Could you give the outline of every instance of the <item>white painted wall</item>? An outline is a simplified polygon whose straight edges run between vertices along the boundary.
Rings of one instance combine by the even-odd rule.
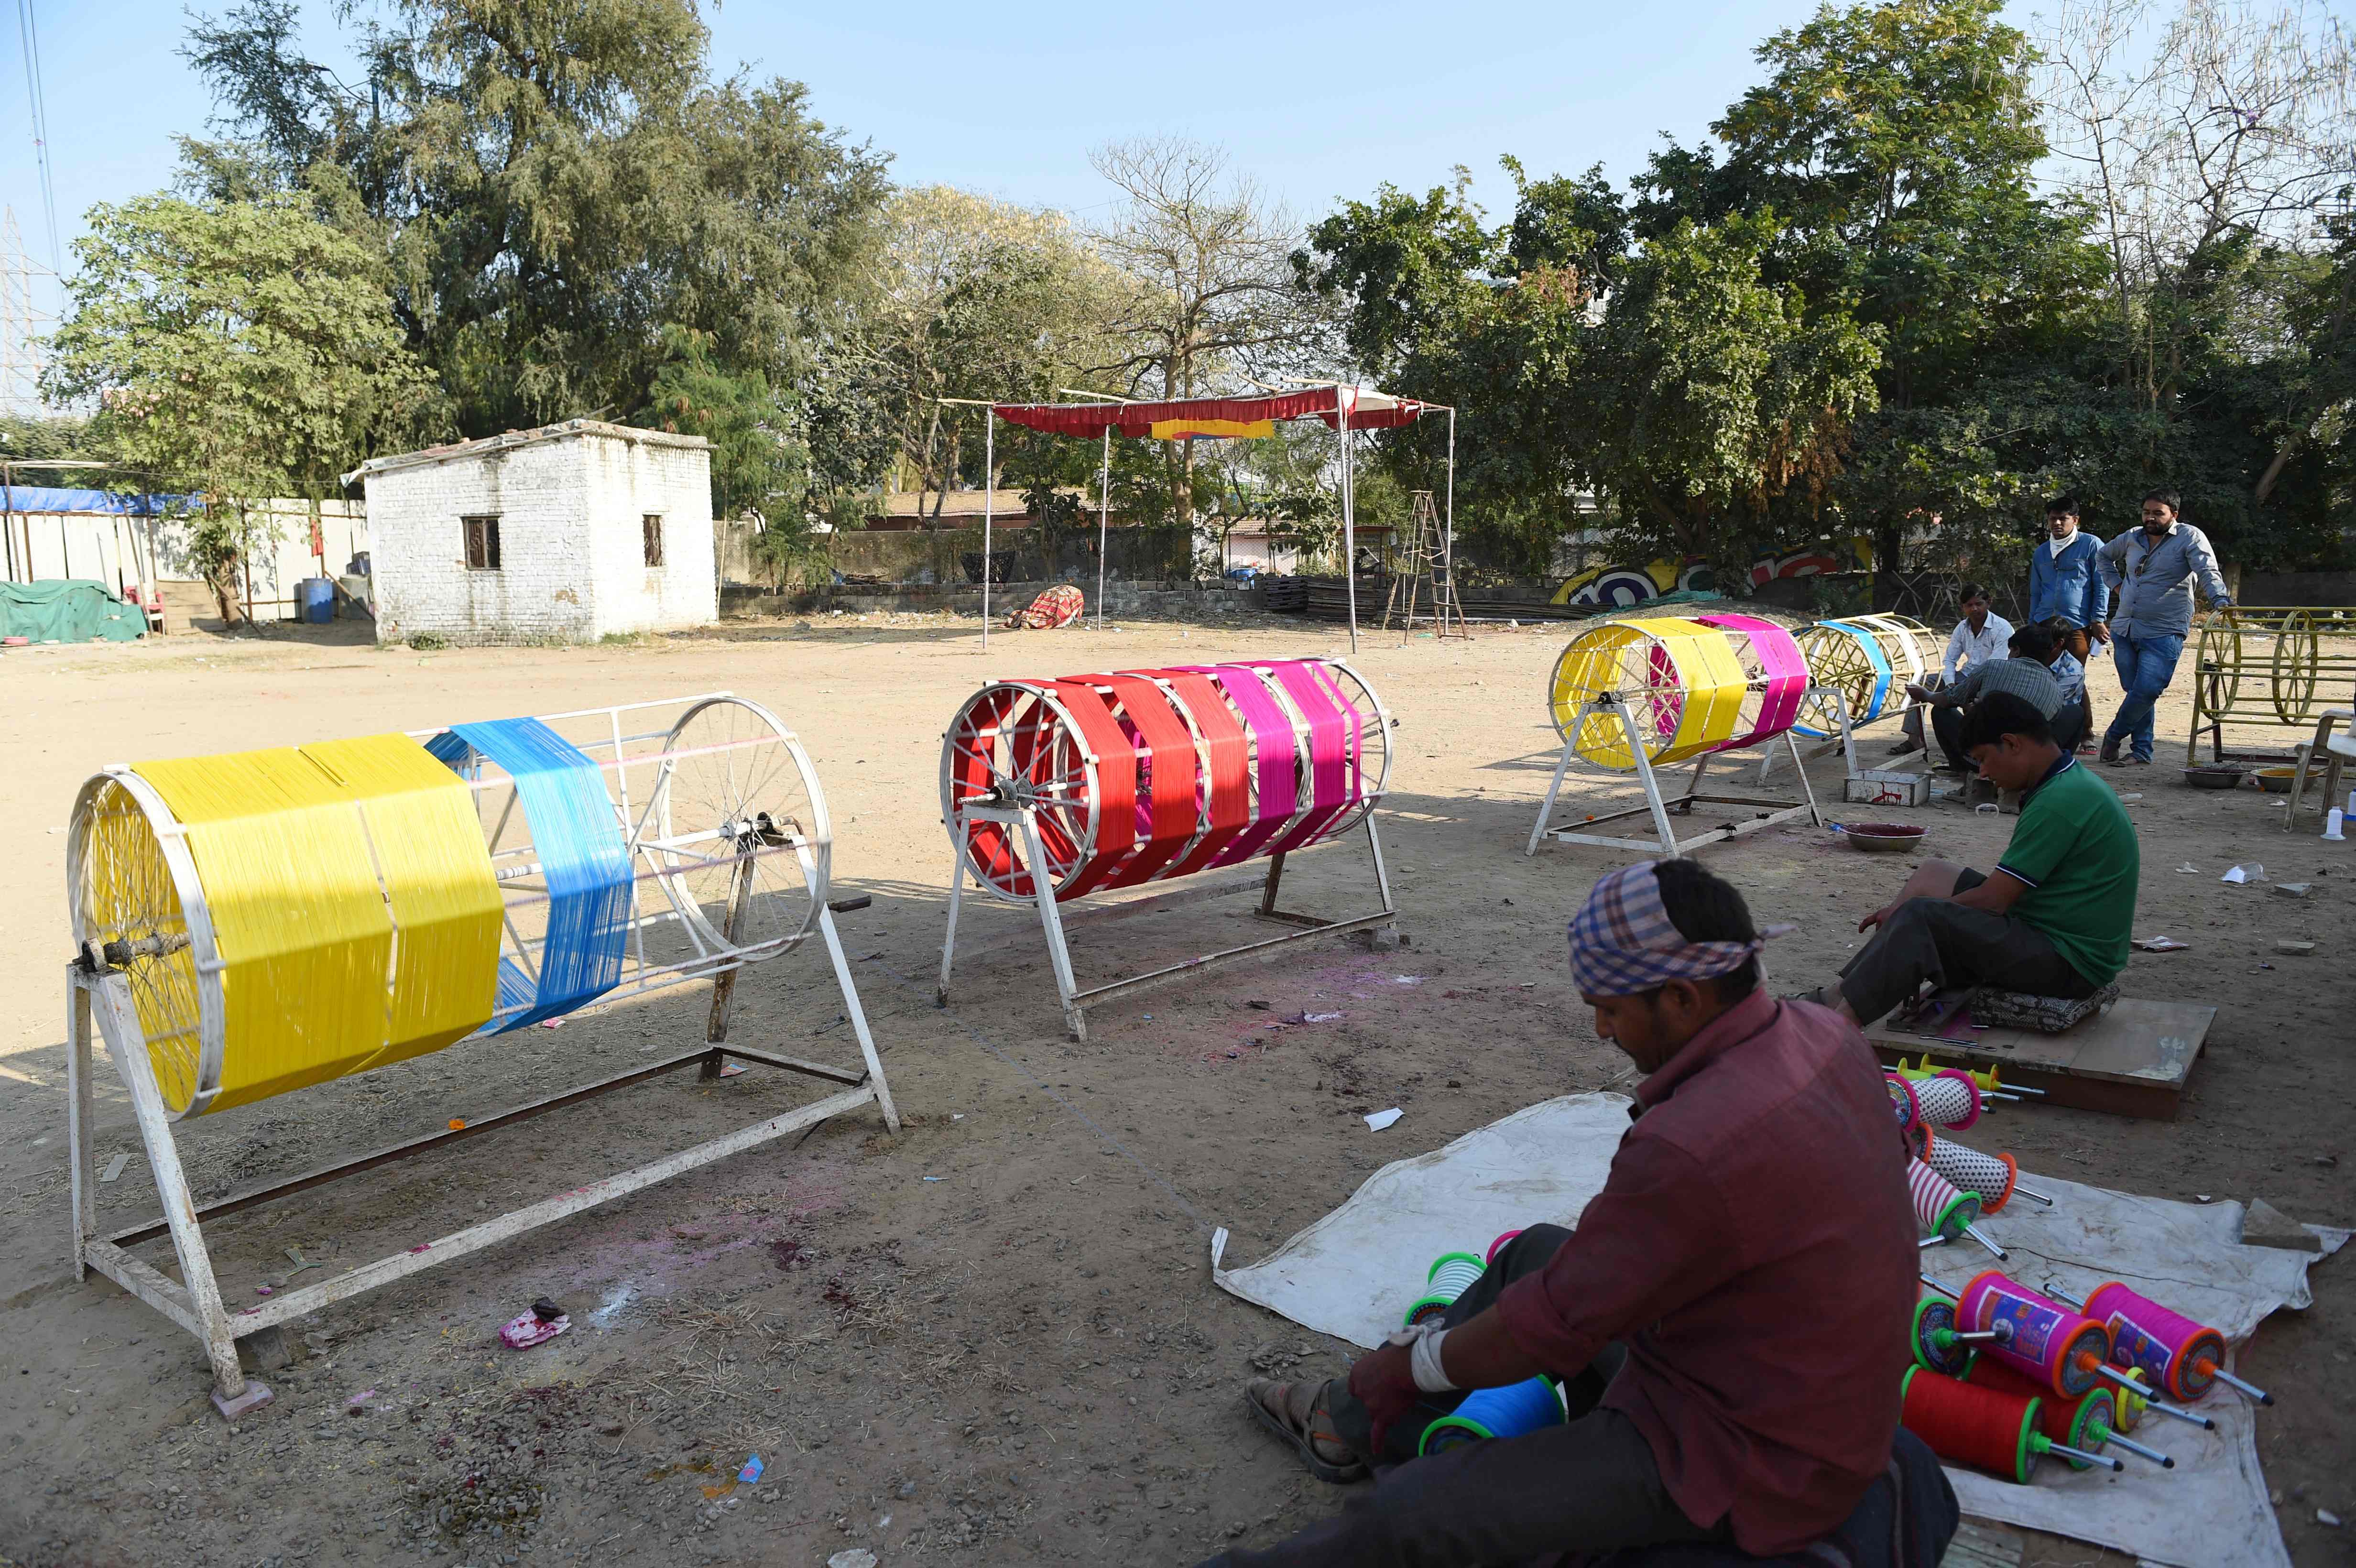
[[[458,643],[512,644],[541,640],[590,641],[605,635],[700,625],[717,620],[717,592],[711,516],[708,445],[699,439],[575,421],[570,424],[372,463],[365,468],[380,640],[389,642],[428,632]],[[466,567],[463,518],[477,514],[500,518],[500,567],[495,571]],[[665,565],[650,571],[643,562],[641,517],[650,512],[665,517]]]

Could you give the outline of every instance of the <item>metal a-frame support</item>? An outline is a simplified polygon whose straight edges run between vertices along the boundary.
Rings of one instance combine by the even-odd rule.
[[[1633,713],[1614,694],[1608,691],[1583,704],[1569,731],[1526,848],[1526,856],[1535,855],[1542,838],[1676,857],[1714,843],[1736,838],[1804,815],[1815,826],[1823,825],[1794,734],[1788,729],[1778,738],[1790,752],[1801,788],[1800,801],[1701,793],[1704,775],[1714,752],[1697,756],[1684,795],[1666,800]],[[1591,714],[1615,715],[1622,724],[1645,798],[1644,805],[1549,826],[1567,773],[1576,755],[1576,740]],[[1673,815],[1688,816],[1697,804],[1750,807],[1754,814],[1743,821],[1730,820],[1679,839],[1671,820]],[[1654,840],[1612,837],[1580,829],[1649,814],[1657,835]],[[1762,780],[1775,752],[1772,739],[1761,767]],[[1844,735],[1848,728],[1844,704],[1840,708]]]
[[[1381,907],[1374,912],[1332,920],[1280,910],[1275,907],[1286,857],[1282,852],[1270,856],[1265,879],[1235,879],[1190,888],[1181,885],[1151,902],[1157,909],[1258,887],[1261,894],[1258,917],[1304,928],[1290,934],[1199,955],[1162,968],[1083,990],[1076,981],[1062,912],[1045,878],[1033,878],[1035,891],[1025,900],[1036,907],[1067,1029],[1074,1041],[1087,1041],[1087,1007],[1219,964],[1266,953],[1318,937],[1374,929],[1378,947],[1396,944],[1396,909],[1373,813],[1369,811],[1363,827]],[[961,808],[952,825],[955,844],[968,842],[968,823],[993,822],[1020,832],[1028,867],[1048,864],[1034,813],[1028,806],[976,805]],[[937,1006],[948,1006],[958,919],[969,869],[961,848],[955,856]]]
[[[235,1342],[337,1302],[593,1209],[641,1189],[874,1104],[894,1133],[900,1123],[832,916],[836,908],[860,907],[863,899],[820,907],[818,922],[863,1060],[863,1069],[851,1069],[726,1044],[729,997],[716,992],[704,1048],[199,1207],[189,1188],[126,976],[94,943],[69,965],[69,1130],[75,1277],[95,1269],[203,1342],[215,1377],[214,1404],[230,1420],[270,1402],[272,1391],[241,1371]],[[692,1065],[713,1078],[729,1058],[849,1086],[830,1096],[631,1169],[617,1173],[233,1311],[220,1294],[202,1231],[203,1222],[465,1139]],[[101,1236],[97,1230],[91,1146],[93,1040],[101,1034],[126,1088],[164,1211],[161,1218]],[[181,1277],[176,1282],[131,1250],[168,1233]]]

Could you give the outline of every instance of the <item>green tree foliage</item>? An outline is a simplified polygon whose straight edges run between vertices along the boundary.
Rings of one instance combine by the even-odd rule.
[[[650,408],[657,374],[676,357],[667,327],[694,332],[711,366],[797,392],[819,366],[814,347],[839,325],[851,283],[874,255],[874,217],[887,191],[884,159],[809,117],[800,84],[711,76],[706,32],[692,0],[397,0],[387,24],[352,27],[366,80],[352,86],[295,52],[289,0],[250,0],[223,18],[198,23],[187,52],[216,91],[224,140],[187,145],[191,179],[216,191],[301,190],[319,212],[380,252],[407,344],[440,378],[460,432],[476,435],[566,417]]]
[[[288,201],[198,203],[159,195],[91,209],[69,287],[69,315],[55,336],[44,393],[57,402],[95,401],[85,439],[140,476],[143,488],[203,494],[207,501],[197,540],[218,587],[251,541],[241,502],[273,496],[339,495],[338,474],[372,451],[408,444],[436,411],[432,379],[407,347],[386,301],[383,258]]]

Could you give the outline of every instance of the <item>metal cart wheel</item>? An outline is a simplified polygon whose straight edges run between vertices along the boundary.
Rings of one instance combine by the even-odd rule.
[[[2279,720],[2287,725],[2300,725],[2310,714],[2319,674],[2320,639],[2312,613],[2301,608],[2286,616],[2276,633],[2272,660],[2272,704]]]
[[[940,783],[944,820],[955,830],[965,806],[981,805],[1032,807],[1037,818],[1045,864],[1033,868],[1022,836],[1000,822],[969,821],[957,848],[978,882],[999,897],[1031,899],[1034,871],[1045,877],[1051,891],[1061,892],[1094,858],[1098,836],[1098,757],[1065,705],[1042,684],[1001,681],[983,688],[959,709],[944,738]]]
[[[647,859],[679,914],[710,945],[757,959],[787,950],[813,933],[829,892],[831,837],[826,801],[810,759],[796,736],[768,709],[742,698],[715,697],[696,703],[674,724],[666,738],[648,813],[630,848]],[[806,878],[796,837],[809,848],[811,871]]]

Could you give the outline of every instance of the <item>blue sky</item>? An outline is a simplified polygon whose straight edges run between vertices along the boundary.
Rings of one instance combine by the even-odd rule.
[[[1638,167],[1663,131],[1690,141],[1758,74],[1751,51],[1766,34],[1805,18],[1814,0],[1689,0],[1674,5],[1548,4],[1534,0],[1321,6],[1098,5],[1044,0],[995,5],[928,0],[822,5],[736,0],[712,15],[714,64],[806,81],[819,116],[892,154],[903,183],[949,182],[1012,200],[1084,211],[1105,199],[1086,152],[1109,137],[1175,132],[1226,145],[1240,165],[1304,219],[1387,181],[1413,189],[1445,181],[1456,163],[1473,168],[1480,195],[1501,211],[1511,188],[1495,165],[1499,153],[1516,153],[1535,175],[1578,171],[1600,160],[1615,178]],[[187,14],[172,0],[36,0],[61,238],[69,245],[87,206],[159,188],[172,176],[175,134],[201,132],[210,103],[179,55]],[[7,25],[0,76],[0,199],[13,207],[36,260],[48,257],[16,28]],[[327,0],[312,0],[305,13],[322,59],[336,52]]]

